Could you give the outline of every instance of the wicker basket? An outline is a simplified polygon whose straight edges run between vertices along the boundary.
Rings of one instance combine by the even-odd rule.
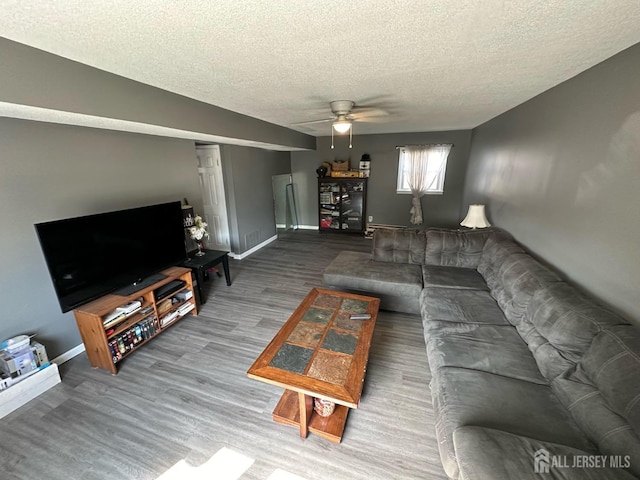
[[[171,309],[172,305],[172,301],[170,298],[163,301],[157,305],[157,309],[159,315]]]
[[[347,160],[339,161],[333,161],[332,164],[332,171],[348,171],[350,168],[350,162],[348,158]]]

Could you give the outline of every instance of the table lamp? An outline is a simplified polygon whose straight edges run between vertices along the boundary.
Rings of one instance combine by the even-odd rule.
[[[485,215],[485,205],[479,204],[470,204],[469,207],[468,212],[466,216],[460,224],[462,226],[474,229],[479,228],[484,228],[492,226],[488,221]]]

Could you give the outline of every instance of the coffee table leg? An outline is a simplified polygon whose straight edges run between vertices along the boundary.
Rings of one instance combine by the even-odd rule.
[[[300,431],[300,435],[302,438],[306,438],[308,433],[308,426],[311,416],[313,409],[313,397],[306,395],[302,393],[298,393],[299,405]]]

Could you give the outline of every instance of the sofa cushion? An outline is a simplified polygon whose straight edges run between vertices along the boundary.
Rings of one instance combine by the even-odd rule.
[[[492,232],[492,230],[485,229],[461,231],[448,229],[431,228],[426,231],[426,247],[424,259],[424,263],[428,265],[437,265],[470,268],[476,269],[481,259],[483,249],[485,242]]]
[[[422,289],[422,276],[421,267],[417,265],[389,263],[373,261],[369,254],[360,252],[341,251],[323,272],[323,280],[325,284],[353,289],[362,291],[400,296],[411,296],[418,297]]]
[[[434,320],[469,323],[477,323],[497,325],[509,325],[502,311],[496,302],[487,291],[478,290],[436,287],[425,287],[420,295],[421,312],[423,323]]]
[[[640,329],[630,325],[622,325],[608,328],[597,335],[581,360],[578,369],[578,375],[582,372],[598,390],[606,402],[614,412],[623,417],[628,421],[635,434],[640,436]]]
[[[485,243],[480,261],[477,268],[478,272],[482,275],[491,290],[498,282],[498,273],[506,258],[515,253],[526,253],[519,245],[515,243],[511,236],[505,232],[498,231],[491,234]]]
[[[426,243],[426,237],[424,232],[411,229],[375,229],[373,239],[372,258],[374,261],[417,264],[422,264],[424,259],[424,254]]]
[[[549,284],[539,290],[533,295],[522,321],[517,327],[520,334],[527,343],[536,360],[541,371],[546,378],[551,380],[565,371],[573,367],[587,350],[594,338],[606,326],[622,325],[627,323],[622,317],[595,303],[590,299],[576,291],[573,287],[563,282]]]
[[[453,367],[441,367],[432,381],[432,394],[436,419],[436,434],[438,438],[441,457],[445,471],[451,478],[456,478],[458,473],[453,433],[459,427],[470,425],[491,428],[548,442],[557,443],[592,452],[595,448],[574,423],[569,413],[560,403],[548,385],[543,385],[479,371]]]
[[[458,367],[482,371],[541,384],[547,384],[545,378],[541,375],[533,358],[526,345],[512,325],[501,325],[503,326],[433,321],[429,321],[425,327],[425,341],[427,348],[429,366],[432,372],[442,366]]]
[[[470,289],[475,289],[488,290],[486,283],[481,275],[475,269],[430,265],[422,265],[423,283],[425,287],[430,286]]]
[[[521,322],[530,301],[536,291],[549,283],[561,281],[557,275],[527,254],[520,254],[514,253],[506,258],[498,273],[498,282],[491,289],[491,294],[497,301],[509,322],[516,325]]]
[[[625,418],[612,411],[598,390],[594,386],[579,379],[572,373],[567,372],[554,380],[552,385],[561,402],[566,405],[575,421],[586,434],[597,446],[600,452],[608,455],[627,456],[630,461],[630,470],[636,475],[640,475],[640,440]]]
[[[536,480],[550,478],[568,480],[633,480],[634,477],[621,468],[584,468],[574,467],[574,462],[582,461],[585,455],[592,455],[592,453],[563,445],[539,440],[492,429],[474,426],[464,426],[453,431],[453,441],[460,468],[459,480],[510,480],[514,479],[525,480]],[[549,466],[548,473],[541,473],[545,465]],[[559,462],[566,463],[570,468],[561,467]],[[538,461],[539,472],[536,472],[536,457]],[[554,467],[553,458],[559,459]]]

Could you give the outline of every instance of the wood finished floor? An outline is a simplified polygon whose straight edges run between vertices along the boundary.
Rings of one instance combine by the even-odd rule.
[[[212,277],[205,285],[209,296],[198,317],[187,317],[124,361],[117,376],[91,367],[83,353],[61,366],[62,383],[0,421],[2,444],[0,452],[0,478],[7,480],[69,480],[156,479],[182,460],[195,467],[204,464],[224,446],[255,461],[239,478],[243,480],[266,480],[278,469],[308,480],[445,479],[438,455],[429,385],[430,377],[419,316],[380,311],[378,319],[360,409],[350,411],[342,443],[335,445],[313,434],[302,440],[295,429],[272,422],[271,413],[283,390],[245,377],[245,372],[312,287],[322,287],[322,271],[340,250],[371,251],[371,241],[358,237],[303,231],[281,233],[279,239],[242,261],[230,260],[233,285],[227,288],[223,278]],[[199,470],[214,471],[201,478],[227,479],[213,461]]]

